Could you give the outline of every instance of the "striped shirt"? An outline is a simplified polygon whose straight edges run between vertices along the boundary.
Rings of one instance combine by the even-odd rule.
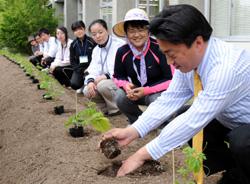
[[[246,123],[250,123],[250,53],[242,49],[236,49],[231,45],[215,38],[210,38],[204,57],[197,69],[197,71],[201,79],[203,89],[195,100],[190,108],[184,113],[180,115],[172,121],[162,130],[161,134],[146,145],[147,150],[153,159],[157,159],[173,149],[184,144],[209,123],[213,119],[217,119],[225,126],[232,129]],[[176,70],[168,90],[163,92],[161,96],[154,102],[147,109],[132,126],[138,131],[141,137],[145,136],[148,132],[157,127],[167,119],[177,110],[187,102],[194,94],[194,71],[183,73],[178,70]]]

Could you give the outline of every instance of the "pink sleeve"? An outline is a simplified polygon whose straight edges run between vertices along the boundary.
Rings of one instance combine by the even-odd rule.
[[[126,80],[119,80],[115,78],[113,78],[114,83],[115,83],[118,88],[123,87],[124,91],[125,89],[125,87],[127,83],[130,83]]]
[[[151,87],[148,86],[144,87],[144,95],[147,95],[163,91],[167,89],[171,81],[172,80],[169,80],[164,82]]]
[[[149,86],[144,87],[144,95],[147,95],[163,91],[167,89],[171,81],[172,80],[169,80],[164,82],[159,84],[158,84],[154,86],[149,87]],[[172,76],[174,75],[175,69],[173,65],[170,65],[172,74]]]

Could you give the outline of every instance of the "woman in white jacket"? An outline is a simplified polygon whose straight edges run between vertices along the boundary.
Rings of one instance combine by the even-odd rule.
[[[85,83],[86,85],[83,91],[84,95],[90,98],[97,98],[101,96],[105,102],[107,110],[108,111],[104,112],[111,116],[119,113],[119,110],[116,105],[114,98],[117,88],[112,79],[113,75],[116,52],[118,48],[126,43],[122,40],[109,35],[107,25],[105,21],[101,19],[97,19],[91,23],[89,27],[89,31],[91,34],[94,40],[98,45],[93,49],[92,56],[92,60],[87,70],[88,74],[85,79]]]
[[[61,84],[66,86],[66,87],[70,86],[70,79],[72,75],[72,68],[70,64],[70,50],[69,52],[70,45],[72,42],[72,40],[68,38],[68,33],[66,28],[64,27],[59,27],[58,29],[57,27],[56,33],[57,39],[61,42],[58,44],[58,48],[55,59],[51,64],[50,69],[50,74],[51,72],[54,76]]]

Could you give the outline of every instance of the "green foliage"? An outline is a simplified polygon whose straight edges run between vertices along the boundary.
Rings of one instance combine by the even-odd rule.
[[[193,173],[198,173],[201,168],[203,160],[207,159],[206,158],[204,154],[205,153],[197,153],[195,149],[188,146],[183,149],[184,156],[185,154],[185,158],[184,163],[186,164],[177,171],[182,177],[182,182],[177,181],[176,184],[184,183],[187,184],[195,184],[195,182],[191,180],[190,180],[192,172]]]
[[[54,99],[60,96],[64,93],[64,89],[63,88],[58,82],[58,81],[53,78],[49,75],[48,76],[48,72],[44,71],[40,71],[38,74],[37,78],[39,79],[40,83],[40,89],[42,89],[46,90],[46,91],[45,95]]]
[[[1,0],[3,2],[1,6],[5,9],[0,15],[1,20],[0,27],[0,42],[2,46],[8,47],[22,52],[26,52],[30,50],[30,48],[27,43],[27,37],[33,34],[43,27],[47,28],[53,33],[59,21],[54,17],[54,9],[44,6],[49,2],[46,0],[12,0],[12,3],[7,1]]]
[[[95,103],[91,102],[90,101],[87,105],[87,108],[86,108],[75,115],[70,116],[68,120],[65,124],[65,127],[68,128],[68,127],[73,125],[76,126],[83,126],[90,125],[96,130],[100,132],[105,132],[109,130],[111,126],[108,118],[104,117],[103,113],[97,110],[96,105]]]

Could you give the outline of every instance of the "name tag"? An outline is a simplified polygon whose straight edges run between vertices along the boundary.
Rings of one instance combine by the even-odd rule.
[[[88,63],[88,57],[86,56],[79,56],[80,63]]]

